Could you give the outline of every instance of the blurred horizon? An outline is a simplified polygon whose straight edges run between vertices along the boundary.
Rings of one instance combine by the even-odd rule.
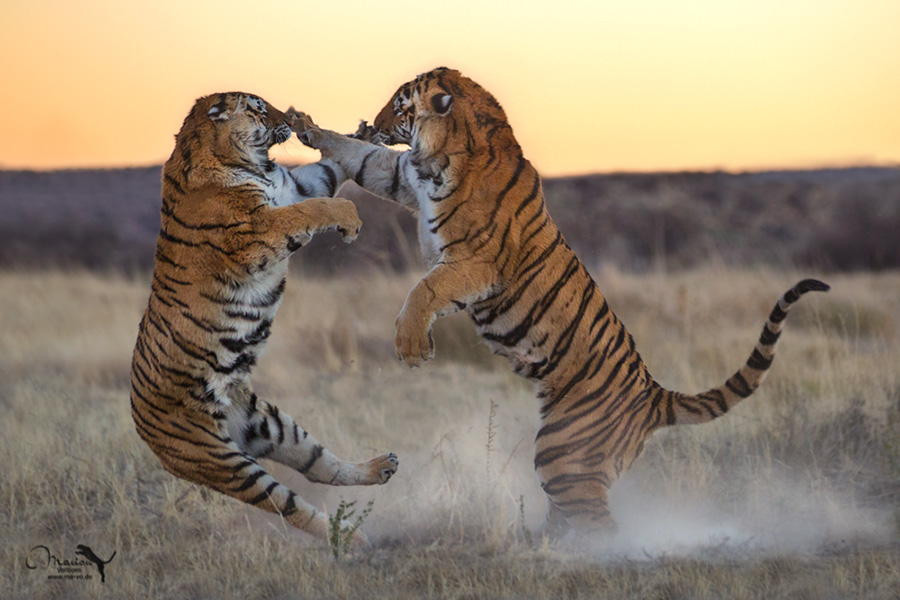
[[[602,2],[518,3],[515,8],[462,0],[451,6],[398,1],[385,8],[360,1],[304,6],[294,2],[221,2],[123,4],[102,0],[74,3],[47,1],[6,3],[0,30],[0,53],[5,81],[0,91],[0,169],[110,168],[162,164],[171,151],[173,137],[196,96],[234,88],[258,94],[282,109],[292,105],[311,114],[323,127],[352,132],[359,119],[371,119],[401,83],[439,64],[458,68],[490,90],[503,105],[527,156],[545,176],[603,172],[627,172],[798,169],[900,165],[900,35],[900,2],[885,0],[855,3],[844,0],[745,3],[699,0],[677,3],[649,0],[623,4]],[[294,138],[272,153],[280,162],[309,162],[318,156]]]

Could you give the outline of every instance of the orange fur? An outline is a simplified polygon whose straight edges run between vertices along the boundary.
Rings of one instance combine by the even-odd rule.
[[[718,417],[756,389],[768,370],[786,311],[806,291],[828,289],[822,282],[806,279],[787,292],[774,309],[749,360],[723,384],[701,394],[687,395],[664,389],[655,382],[621,321],[616,317],[590,275],[563,238],[546,209],[539,175],[523,154],[501,106],[484,88],[455,70],[437,68],[402,85],[369,127],[363,122],[354,140],[306,123],[296,129],[301,140],[318,149],[368,190],[418,209],[420,243],[430,271],[410,292],[397,319],[395,344],[399,358],[413,367],[432,357],[431,325],[437,317],[461,308],[467,312],[481,336],[495,352],[509,358],[516,372],[534,381],[541,401],[541,426],[536,439],[535,466],[550,501],[549,527],[556,532],[574,525],[580,533],[613,526],[606,499],[609,486],[638,457],[648,436],[661,426],[705,422]],[[410,144],[410,151],[400,152],[379,146],[377,142]]]
[[[133,358],[131,405],[137,431],[170,473],[281,515],[290,524],[324,539],[328,527],[327,517],[268,474],[257,460],[265,456],[293,467],[314,481],[339,485],[384,483],[397,470],[397,457],[391,453],[357,465],[340,460],[295,423],[291,417],[253,393],[249,374],[264,346],[284,290],[288,257],[318,232],[337,229],[349,243],[362,227],[353,203],[340,198],[312,198],[275,208],[272,203],[294,191],[278,189],[284,180],[296,185],[268,159],[268,147],[290,137],[285,115],[256,96],[235,92],[198,98],[176,138],[175,149],[163,169],[161,224],[149,303],[141,321]],[[355,542],[365,543],[361,532]]]

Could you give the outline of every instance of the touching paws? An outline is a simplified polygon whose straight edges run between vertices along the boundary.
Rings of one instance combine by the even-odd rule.
[[[312,118],[307,114],[297,110],[292,106],[286,111],[285,115],[292,130],[298,134],[308,129],[317,127]]]
[[[369,462],[370,474],[373,483],[384,484],[390,479],[392,475],[396,473],[399,464],[399,460],[396,454],[392,452],[374,459]]]
[[[398,358],[410,367],[418,367],[424,362],[433,358],[434,354],[434,344],[430,328],[426,323],[409,317],[405,311],[398,316],[396,323],[395,349]]]
[[[354,133],[347,135],[349,137],[378,145],[386,144],[388,140],[387,136],[363,119]]]
[[[298,138],[303,144],[313,148],[318,148],[318,142],[320,130],[310,116],[291,107],[285,113],[291,129],[296,133]]]

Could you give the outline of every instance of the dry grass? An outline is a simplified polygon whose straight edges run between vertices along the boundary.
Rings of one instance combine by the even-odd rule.
[[[376,503],[366,526],[377,547],[369,554],[336,564],[328,550],[258,511],[179,481],[166,474],[134,433],[128,409],[128,363],[148,283],[96,274],[0,273],[0,464],[5,465],[0,485],[0,598],[221,598],[485,598],[893,598],[900,587],[900,483],[900,274],[846,274],[830,278],[832,294],[807,298],[789,320],[772,375],[759,393],[722,419],[702,427],[669,429],[655,436],[631,473],[613,490],[613,512],[621,524],[621,534],[585,554],[526,535],[541,522],[545,503],[530,466],[537,411],[530,389],[480,346],[464,318],[446,319],[437,330],[438,361],[414,372],[392,361],[391,323],[414,277],[372,275],[364,279],[291,279],[269,349],[254,377],[258,390],[287,410],[339,453],[359,460],[390,448],[401,455],[401,471],[381,488],[339,489],[313,485],[283,468],[272,469],[309,500],[335,508],[340,498]],[[652,371],[664,385],[693,392],[720,382],[745,358],[775,297],[798,277],[794,272],[706,270],[670,275],[632,276],[608,269],[597,273],[603,290],[631,330]],[[117,550],[106,580],[47,582],[46,572],[24,568],[27,549],[43,543],[62,558],[73,558],[75,544],[90,544],[102,558]]]

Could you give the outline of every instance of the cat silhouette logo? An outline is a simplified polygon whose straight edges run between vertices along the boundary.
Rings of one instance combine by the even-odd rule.
[[[93,563],[96,567],[99,573],[102,583],[105,583],[105,565],[109,564],[116,555],[116,551],[105,561],[99,558],[90,547],[82,544],[79,544],[76,548],[76,554],[83,557]]]

